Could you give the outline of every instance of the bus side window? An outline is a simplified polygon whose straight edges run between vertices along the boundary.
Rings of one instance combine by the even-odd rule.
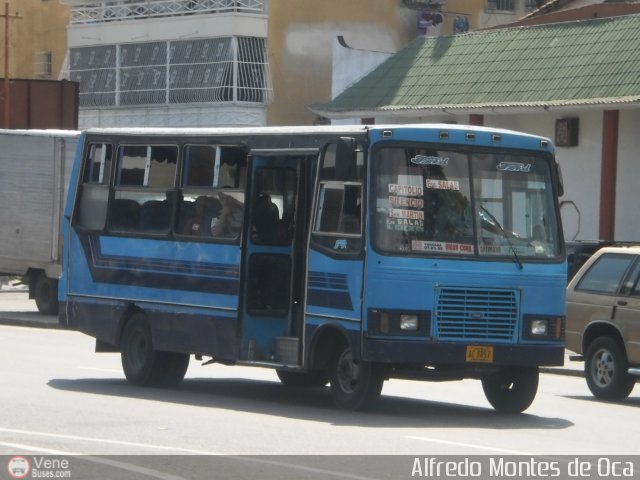
[[[83,164],[83,173],[77,214],[75,220],[76,225],[89,230],[100,231],[104,229],[106,221],[112,158],[112,148],[111,144],[89,143],[86,148]]]
[[[313,242],[338,254],[351,254],[360,252],[362,245],[362,209],[364,166],[364,157],[361,149],[357,150],[342,141],[329,145],[323,152],[320,174],[320,182],[316,204],[316,211],[313,226]]]
[[[178,147],[173,145],[126,145],[118,147],[118,160],[113,198],[109,208],[109,226],[111,230],[122,232],[133,232],[145,234],[168,234],[170,229],[175,195],[173,193],[178,157]]]
[[[176,232],[181,235],[195,236],[235,242],[240,238],[244,216],[244,188],[246,181],[246,153],[239,148],[210,145],[188,145],[184,147],[182,179],[180,183],[182,190],[176,221]]]

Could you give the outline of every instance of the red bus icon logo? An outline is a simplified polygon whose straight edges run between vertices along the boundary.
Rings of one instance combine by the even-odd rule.
[[[22,479],[28,476],[30,470],[30,466],[29,462],[26,458],[19,456],[10,458],[8,462],[7,467],[8,472],[11,477],[17,479]]]

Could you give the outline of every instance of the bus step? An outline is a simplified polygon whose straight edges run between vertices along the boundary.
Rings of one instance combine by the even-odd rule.
[[[285,365],[298,365],[299,337],[276,337],[276,361]]]

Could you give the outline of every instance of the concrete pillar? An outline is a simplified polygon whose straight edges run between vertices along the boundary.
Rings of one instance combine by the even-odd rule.
[[[599,236],[601,240],[614,241],[615,239],[616,174],[617,170],[618,140],[619,128],[619,110],[607,110],[603,112],[601,175],[600,206],[599,225]]]

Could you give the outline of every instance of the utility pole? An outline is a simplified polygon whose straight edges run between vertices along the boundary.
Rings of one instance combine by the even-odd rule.
[[[5,28],[5,36],[4,43],[5,41],[4,57],[4,78],[3,82],[4,98],[4,128],[10,128],[10,97],[9,68],[10,34],[9,30],[10,20],[20,18],[20,14],[9,14],[9,3],[5,2],[5,10],[4,14],[0,14],[0,18],[4,18]]]

